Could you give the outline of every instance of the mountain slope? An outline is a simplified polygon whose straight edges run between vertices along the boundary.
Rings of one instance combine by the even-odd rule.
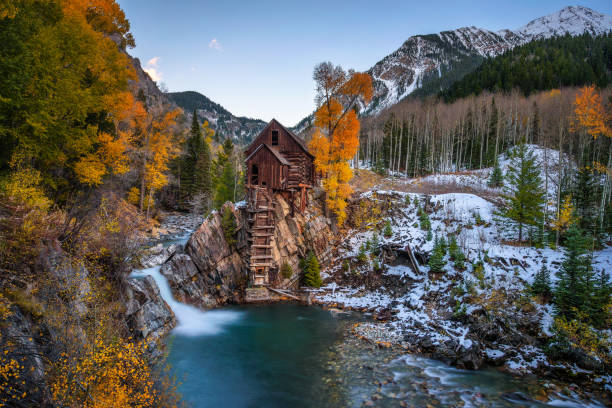
[[[601,34],[612,30],[612,17],[581,6],[570,6],[550,15],[539,18],[514,31],[506,29],[496,32],[474,27],[465,27],[450,31],[427,35],[418,35],[411,37],[398,49],[374,65],[368,72],[373,77],[375,90],[374,98],[364,111],[368,115],[375,114],[399,101],[409,95],[423,95],[435,93],[446,88],[480,65],[484,58],[496,56],[519,45],[535,40],[568,33],[572,35],[581,34],[585,31],[595,34]]]
[[[262,131],[266,124],[264,121],[245,117],[237,117],[220,105],[214,102],[207,97],[195,91],[187,91],[183,92],[173,92],[165,94],[184,110],[187,116],[191,115],[196,108],[198,116],[201,120],[207,120],[218,135],[223,139],[228,137],[232,138],[234,142],[241,144],[247,144]]]
[[[612,34],[594,36],[585,33],[581,35],[556,37],[533,41],[518,47],[500,56],[487,60],[473,71],[454,83],[441,93],[447,102],[473,94],[478,95],[484,90],[493,92],[500,91],[507,92],[513,89],[520,89],[525,96],[537,91],[569,86],[578,86],[594,84],[603,88],[612,82],[612,61],[609,57],[612,53]]]

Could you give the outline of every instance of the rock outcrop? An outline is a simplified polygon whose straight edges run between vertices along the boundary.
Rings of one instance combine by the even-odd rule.
[[[184,253],[173,256],[161,267],[161,273],[168,279],[174,295],[179,301],[203,308],[207,308],[228,303],[244,303],[244,290],[248,283],[248,267],[247,263],[249,243],[248,238],[248,213],[245,208],[227,202],[221,211],[229,208],[235,218],[236,232],[231,245],[227,241],[224,234],[221,215],[218,211],[210,215],[192,235],[186,245]],[[332,222],[325,216],[318,200],[313,200],[311,195],[306,211],[302,214],[296,209],[292,210],[290,204],[279,193],[274,196],[275,206],[275,236],[272,253],[275,264],[279,267],[285,262],[291,266],[294,274],[298,273],[299,260],[310,250],[314,251],[323,265],[331,259],[331,252],[338,237],[332,233]],[[276,274],[271,281],[278,285],[290,281]]]
[[[127,292],[126,311],[127,323],[130,330],[135,338],[142,339],[150,342],[154,342],[164,335],[174,327],[176,322],[173,312],[162,298],[160,294],[159,289],[152,277],[148,276],[141,279],[129,279]]]

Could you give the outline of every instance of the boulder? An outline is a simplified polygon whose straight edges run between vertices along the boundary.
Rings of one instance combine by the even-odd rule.
[[[161,243],[155,246],[150,248],[145,251],[140,260],[141,265],[145,268],[150,268],[155,266],[160,265],[166,262],[176,253],[182,252],[182,247],[177,244],[172,244],[164,248]]]
[[[127,324],[135,338],[145,340],[154,344],[161,337],[168,332],[175,326],[176,322],[174,314],[170,308],[161,296],[157,285],[151,275],[146,277],[126,280],[128,284],[127,288],[126,313]]]
[[[217,302],[210,290],[215,288],[214,279],[208,276],[201,276],[196,266],[189,255],[185,254],[176,254],[160,268],[160,273],[166,277],[171,288],[174,296],[179,302],[191,304],[204,309],[215,307]]]

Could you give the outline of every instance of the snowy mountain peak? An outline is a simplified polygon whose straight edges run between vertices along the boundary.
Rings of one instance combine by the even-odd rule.
[[[504,29],[496,32],[472,26],[459,28],[434,34],[413,36],[407,39],[401,47],[378,62],[368,71],[373,78],[375,91],[373,100],[366,108],[366,114],[375,114],[393,105],[413,93],[430,94],[445,88],[478,66],[483,58],[495,56],[515,47],[533,40],[566,34],[579,35],[586,31],[598,35],[612,30],[612,17],[581,6],[569,6],[555,13],[534,20],[516,30]]]
[[[603,14],[586,7],[580,6],[568,6],[557,12],[534,20],[515,31],[531,39],[546,38],[558,35],[563,35],[567,33],[571,35],[579,35],[584,33],[585,31],[594,34],[601,34],[612,30],[612,16]]]

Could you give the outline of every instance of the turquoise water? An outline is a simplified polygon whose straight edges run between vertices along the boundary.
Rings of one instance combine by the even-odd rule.
[[[530,407],[561,406],[565,407],[604,406],[595,402],[580,401],[576,397],[548,391],[549,401],[543,404],[534,399],[546,389],[546,382],[535,378],[517,378],[494,369],[476,371],[460,370],[431,359],[412,355],[401,355],[387,349],[380,349],[348,334],[350,325],[364,318],[355,314],[335,313],[324,309],[293,304],[274,304],[270,305],[233,307],[203,313],[205,334],[180,330],[169,337],[169,362],[175,375],[183,382],[179,389],[187,403],[194,408],[217,407],[311,407],[315,408],[372,406],[381,407]]]
[[[286,303],[229,307],[206,312],[174,300],[167,281],[156,267],[132,272],[133,279],[148,275],[156,281],[161,295],[175,313],[178,324],[168,337],[168,361],[174,374],[180,381],[179,391],[188,405],[195,408],[220,407],[244,408],[257,407],[311,407],[315,408],[372,406],[379,407],[529,407],[560,406],[565,407],[604,406],[596,402],[579,401],[576,395],[564,395],[558,392],[561,388],[534,377],[517,378],[493,369],[477,371],[460,370],[424,357],[405,355],[369,344],[349,334],[351,325],[366,318],[360,315]],[[535,401],[536,395],[548,395],[546,404]]]
[[[222,309],[227,313],[231,313],[232,321],[219,327],[216,335],[195,336],[175,335],[170,337],[170,347],[169,362],[182,384],[179,390],[193,407],[328,407],[346,405],[345,395],[342,389],[320,381],[330,373],[327,364],[330,349],[341,340],[346,326],[355,319],[347,315],[337,315],[319,308],[288,304],[269,305]]]

